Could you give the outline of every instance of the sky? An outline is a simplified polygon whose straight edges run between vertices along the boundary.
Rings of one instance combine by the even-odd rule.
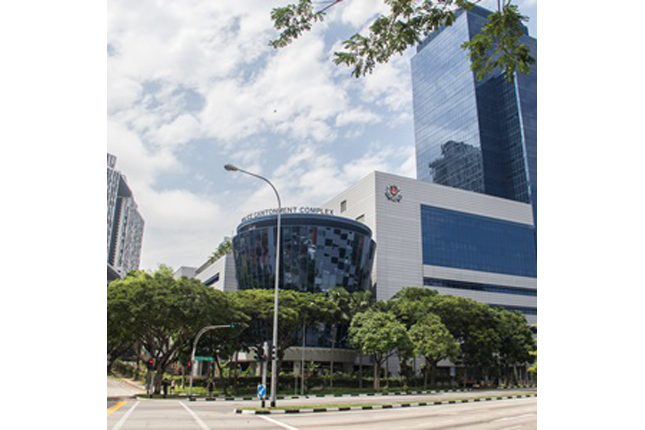
[[[277,34],[270,21],[271,8],[290,4],[289,0],[200,1],[108,0],[107,45],[107,151],[117,157],[116,168],[126,176],[145,223],[140,268],[153,271],[160,264],[197,267],[204,263],[225,236],[233,236],[242,217],[251,212],[277,206],[273,191],[263,182],[243,174],[224,171],[223,165],[229,163],[269,178],[280,192],[283,206],[319,206],[376,169],[413,178],[416,174],[410,66],[414,48],[382,65],[365,78],[355,79],[347,67],[333,65],[332,57],[341,47],[341,42],[357,32],[364,31],[378,14],[386,11],[383,0],[347,0],[331,8],[326,19],[286,48],[275,50],[267,45]],[[521,12],[529,17],[529,34],[537,38],[537,0],[516,0]],[[485,0],[479,4],[493,8],[497,2]]]

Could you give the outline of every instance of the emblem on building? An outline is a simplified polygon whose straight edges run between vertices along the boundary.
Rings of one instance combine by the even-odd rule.
[[[398,186],[394,185],[390,185],[386,187],[386,189],[385,196],[391,201],[396,202],[400,202],[402,198],[402,195]]]

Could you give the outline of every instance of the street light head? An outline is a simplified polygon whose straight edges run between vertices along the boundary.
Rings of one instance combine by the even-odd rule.
[[[230,171],[238,171],[239,169],[235,166],[231,164],[227,164],[224,166],[225,170]]]

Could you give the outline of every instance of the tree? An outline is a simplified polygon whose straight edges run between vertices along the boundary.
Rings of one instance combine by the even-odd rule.
[[[232,242],[230,238],[226,237],[220,244],[216,250],[212,254],[207,261],[211,263],[216,261],[223,256],[233,251],[233,246]]]
[[[110,318],[136,339],[154,361],[155,378],[154,383],[154,392],[159,393],[163,374],[167,368],[178,360],[180,353],[191,345],[198,331],[207,325],[232,323],[243,316],[236,312],[231,300],[225,293],[205,286],[195,279],[182,278],[174,279],[170,268],[163,266],[151,274],[141,271],[131,272],[125,279],[113,281],[108,287],[107,298],[108,321]]]
[[[470,10],[480,0],[383,0],[389,8],[389,14],[378,17],[369,28],[367,36],[356,34],[343,42],[344,51],[334,53],[334,64],[344,64],[353,68],[352,74],[358,78],[372,72],[377,63],[386,63],[396,54],[402,54],[406,49],[419,43],[426,35],[443,27],[452,25],[456,18],[456,12],[460,9]],[[461,46],[468,50],[472,61],[472,69],[480,80],[492,70],[499,69],[505,71],[507,80],[512,81],[515,72],[528,73],[535,60],[530,54],[529,48],[518,40],[522,33],[522,23],[529,19],[520,14],[517,6],[512,4],[510,0],[498,0],[498,10],[488,15],[489,23],[485,25],[480,34]],[[275,48],[281,48],[286,46],[305,32],[310,30],[315,23],[323,20],[328,9],[343,0],[337,0],[316,12],[312,0],[298,0],[297,3],[273,9],[271,15],[275,28],[281,32],[278,38],[269,43]]]
[[[415,352],[423,356],[426,363],[424,375],[424,389],[427,389],[428,367],[431,369],[431,385],[434,385],[436,381],[436,370],[438,362],[445,359],[457,357],[460,348],[458,343],[451,334],[438,316],[432,314],[428,314],[410,328],[410,337],[415,348]]]
[[[519,379],[517,373],[517,366],[525,364],[532,361],[531,353],[535,348],[535,342],[533,338],[531,330],[524,317],[519,311],[511,311],[501,308],[494,308],[493,310],[498,319],[497,326],[497,332],[500,338],[499,361],[500,372],[507,381],[511,369],[516,383]]]
[[[364,353],[371,354],[374,360],[374,388],[376,391],[380,390],[380,370],[384,362],[389,358],[392,353],[398,349],[407,349],[411,341],[405,328],[396,318],[394,314],[385,312],[369,311],[367,312],[358,314],[354,317],[350,326],[349,333],[350,339],[352,344]]]
[[[128,326],[124,324],[118,319],[118,315],[113,312],[108,312],[107,317],[107,356],[108,360],[107,365],[107,372],[110,373],[114,361],[122,356],[131,349],[136,340],[134,335],[131,330],[128,330]]]
[[[419,321],[430,312],[430,304],[433,298],[438,295],[437,291],[423,287],[406,287],[397,292],[390,300],[392,312],[394,312],[397,317],[408,329]]]
[[[437,315],[455,338],[461,344],[461,353],[460,357],[463,361],[467,371],[469,367],[487,372],[489,369],[497,366],[497,355],[500,349],[500,337],[498,331],[498,319],[490,306],[471,299],[456,296],[438,295],[430,303],[430,312]]]
[[[341,287],[337,287],[329,290],[328,295],[329,300],[335,305],[335,311],[331,314],[332,334],[332,356],[330,364],[330,387],[333,387],[334,359],[333,357],[338,335],[338,329],[340,325],[346,324],[350,321],[351,315],[351,311],[350,307],[351,297],[347,290]]]
[[[286,349],[297,344],[296,339],[303,323],[309,325],[316,322],[325,322],[330,321],[332,316],[337,310],[334,304],[321,293],[304,293],[288,290],[280,290],[278,314],[279,319],[278,330],[278,346],[277,355],[279,368]],[[257,290],[242,290],[232,293],[244,312],[250,317],[251,321],[249,328],[244,334],[245,344],[250,348],[258,349],[264,341],[272,339],[274,305],[274,290],[259,289]]]
[[[349,308],[350,314],[350,322],[357,314],[365,312],[373,306],[374,300],[372,293],[369,291],[356,291],[350,294]],[[359,348],[359,388],[362,388],[363,376],[363,352]]]

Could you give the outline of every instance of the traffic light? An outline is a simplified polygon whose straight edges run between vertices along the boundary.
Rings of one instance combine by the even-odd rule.
[[[190,360],[187,362],[187,366],[186,366],[188,370],[191,370],[192,366],[192,360]]]
[[[147,361],[147,368],[149,369],[153,369],[154,367],[154,360],[155,359],[151,358]]]
[[[256,361],[263,362],[267,359],[265,350],[264,352],[264,347],[259,347],[257,348],[256,357]]]

